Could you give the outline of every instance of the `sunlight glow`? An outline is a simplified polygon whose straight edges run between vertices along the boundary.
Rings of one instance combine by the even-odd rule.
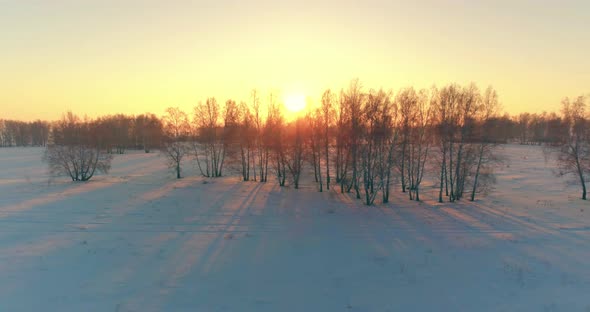
[[[298,112],[304,109],[306,106],[305,96],[304,96],[300,94],[293,94],[285,97],[284,101],[286,109],[290,112]]]

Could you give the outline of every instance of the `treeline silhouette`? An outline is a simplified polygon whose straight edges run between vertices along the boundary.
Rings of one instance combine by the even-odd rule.
[[[12,120],[0,120],[0,147],[25,146],[44,146],[47,144],[50,130],[50,122],[38,120],[33,122],[27,122]]]
[[[532,144],[537,145],[558,143],[567,128],[562,116],[554,112],[549,113],[544,112],[540,114],[532,113],[523,113],[512,116],[508,114],[494,117],[492,123],[496,125],[493,135],[493,140],[498,143],[509,143]],[[159,148],[163,137],[163,130],[158,128],[158,124],[162,123],[161,117],[151,114],[147,114],[135,116],[131,115],[118,114],[114,116],[106,116],[97,118],[105,121],[103,126],[114,130],[103,135],[113,142],[110,146],[118,145],[124,148],[118,152],[123,153],[127,149],[143,149],[144,139],[150,139],[153,143],[152,148]],[[51,126],[57,122],[41,120],[30,122],[14,120],[0,120],[0,147],[46,146],[49,140]],[[149,116],[151,122],[155,123],[153,129],[145,130],[144,121],[145,116]],[[115,128],[110,128],[107,124],[116,124]],[[114,120],[119,119],[120,123]]]
[[[127,149],[145,149],[147,153],[151,149],[160,147],[164,132],[161,121],[155,114],[144,114],[136,116],[129,116],[121,114],[105,116],[90,120],[82,120],[76,116],[74,123],[85,126],[88,132],[84,140],[95,143],[108,152],[122,154]],[[52,122],[39,120],[32,122],[27,122],[11,120],[0,120],[0,147],[46,146],[50,141],[57,144],[62,144],[61,138],[56,135],[65,120],[72,117],[72,113],[67,113],[61,120]]]
[[[320,190],[335,188],[339,191],[352,193],[366,204],[371,206],[378,197],[382,203],[388,203],[392,189],[397,188],[411,199],[419,201],[424,177],[436,182],[437,201],[456,201],[466,197],[474,201],[477,194],[489,192],[495,182],[494,169],[504,161],[497,151],[498,145],[503,143],[544,144],[548,154],[554,153],[560,164],[560,174],[571,174],[579,179],[586,199],[585,183],[590,167],[590,151],[584,110],[586,98],[580,97],[571,103],[566,98],[561,114],[554,113],[509,115],[501,112],[498,94],[491,86],[482,91],[474,83],[464,86],[452,84],[439,88],[417,90],[412,87],[402,89],[395,93],[383,90],[365,90],[358,80],[353,80],[348,87],[337,93],[326,89],[318,106],[309,106],[304,112],[288,119],[281,104],[272,93],[264,101],[256,90],[252,91],[250,100],[238,103],[228,99],[223,105],[214,98],[209,98],[195,106],[191,114],[171,106],[161,118],[151,114],[135,116],[115,115],[83,120],[68,112],[60,121],[48,124],[51,130],[45,138],[48,146],[45,158],[54,173],[67,173],[74,181],[90,179],[96,170],[108,172],[113,153],[123,154],[126,149],[160,149],[178,178],[182,178],[183,159],[193,159],[201,175],[207,177],[221,177],[229,171],[238,172],[244,181],[267,182],[271,176],[277,185],[299,188],[302,176],[309,174]]]
[[[71,112],[67,112],[61,120],[52,124],[46,151],[44,158],[47,162],[51,173],[56,175],[66,174],[74,181],[86,181],[92,178],[97,171],[106,173],[110,168],[113,153],[123,154],[127,148],[143,149],[147,154],[151,149],[161,147],[164,132],[161,121],[154,115],[146,114],[135,116],[116,115],[97,118],[93,120],[83,120]]]

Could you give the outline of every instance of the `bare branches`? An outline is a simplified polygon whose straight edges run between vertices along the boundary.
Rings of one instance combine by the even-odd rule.
[[[181,179],[181,163],[188,151],[187,141],[190,134],[190,127],[186,113],[177,108],[170,107],[166,110],[166,114],[163,119],[166,137],[162,146],[161,151],[168,161],[169,167],[174,169],[177,179]]]
[[[497,93],[490,85],[486,90],[484,94],[476,115],[477,121],[477,127],[474,133],[474,141],[479,142],[476,148],[476,163],[470,200],[474,201],[477,193],[485,193],[489,192],[495,183],[494,168],[505,161],[496,153],[498,144],[493,138],[494,129],[497,129],[495,116],[499,113],[500,106]]]
[[[74,181],[87,181],[91,179],[96,172],[108,173],[111,166],[112,155],[103,152],[97,143],[93,138],[93,129],[89,121],[81,121],[74,113],[69,112],[58,122],[54,126],[52,131],[53,143],[47,145],[44,159],[48,164],[50,174],[55,175],[67,174]]]
[[[330,190],[333,186],[333,177],[343,193],[350,193],[370,206],[381,197],[383,203],[389,203],[392,189],[398,187],[412,200],[421,200],[423,180],[434,179],[438,190],[438,199],[441,203],[445,197],[451,202],[462,199],[467,189],[473,201],[477,194],[489,191],[494,181],[493,170],[501,161],[496,152],[497,143],[517,138],[518,124],[508,116],[498,116],[499,105],[497,92],[491,86],[482,93],[474,83],[464,86],[450,84],[439,89],[417,90],[412,87],[400,89],[394,96],[392,91],[376,90],[364,91],[359,80],[355,79],[337,96],[329,90],[324,91],[317,106],[309,103],[305,117],[284,116],[280,100],[274,93],[262,101],[258,90],[252,90],[250,101],[237,103],[231,99],[221,104],[214,98],[209,98],[195,106],[191,125],[186,114],[177,108],[169,108],[161,122],[155,116],[143,115],[133,118],[116,115],[101,119],[94,124],[93,142],[107,150],[113,148],[122,153],[130,143],[148,150],[163,139],[162,152],[180,179],[182,161],[190,151],[202,176],[209,177],[221,177],[226,167],[240,172],[243,181],[268,182],[269,167],[279,186],[292,185],[297,189],[309,163],[319,191]],[[534,122],[535,118],[522,117],[529,130],[534,125],[544,125],[546,138],[551,131],[553,142],[565,142],[563,131],[556,131],[564,124],[571,125],[569,133],[581,133],[578,129],[585,128],[583,99],[564,104],[564,117],[546,116],[546,123]],[[563,174],[577,167],[576,160],[565,156],[582,151],[584,146],[574,144],[586,140],[585,134],[572,140],[560,158]],[[55,140],[74,141],[79,140],[77,131],[64,131],[62,136],[59,131],[54,134]],[[81,164],[72,164],[65,170],[75,170]],[[64,118],[72,122],[79,122],[74,115]],[[532,131],[537,136],[540,126]],[[586,158],[578,158],[582,164]],[[435,166],[440,169],[430,172]]]
[[[223,127],[219,123],[221,118],[222,110],[215,98],[208,98],[204,103],[202,102],[194,108],[194,120],[196,128],[196,142],[194,151],[197,163],[202,175],[208,177],[221,177],[223,170],[224,162],[229,142],[235,134],[239,115],[238,107],[234,101],[228,100],[223,115]],[[203,159],[204,164],[200,164]],[[198,157],[200,153],[202,158]]]
[[[572,101],[566,97],[562,102],[562,116],[567,132],[562,138],[556,148],[558,149],[557,160],[559,168],[558,175],[573,175],[577,178],[582,189],[582,199],[587,200],[587,191],[586,184],[590,170],[590,130],[588,126],[589,122],[585,112],[586,106],[586,97],[580,96]]]

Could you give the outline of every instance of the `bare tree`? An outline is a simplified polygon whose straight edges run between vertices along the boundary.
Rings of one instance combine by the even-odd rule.
[[[166,136],[161,151],[168,161],[169,167],[174,169],[176,174],[177,179],[181,179],[181,162],[188,152],[187,141],[190,131],[190,127],[186,113],[176,107],[171,107],[166,109],[166,113],[163,118],[165,134]]]
[[[152,148],[156,148],[160,147],[162,139],[164,135],[163,125],[161,121],[153,114],[144,114],[138,115],[135,119],[135,123],[133,131],[133,135],[136,141],[135,145],[142,148],[146,154],[150,152]]]
[[[49,123],[45,121],[37,120],[37,121],[30,123],[31,143],[34,146],[46,146],[48,141],[50,127]]]
[[[382,190],[387,168],[386,160],[388,152],[386,147],[390,133],[390,126],[391,122],[389,112],[391,104],[390,95],[382,90],[376,91],[371,90],[367,96],[363,108],[363,127],[362,138],[360,150],[360,155],[363,178],[363,188],[365,196],[365,204],[369,206],[373,204],[378,192]]]
[[[330,128],[332,124],[334,117],[333,117],[335,113],[334,109],[335,97],[333,93],[328,89],[323,93],[322,97],[321,112],[320,110],[321,115],[323,131],[323,140],[325,161],[326,175],[326,187],[329,191],[331,182],[330,165]]]
[[[323,193],[323,179],[321,169],[322,151],[326,146],[323,141],[325,138],[325,124],[321,109],[311,109],[306,113],[307,130],[304,129],[304,134],[307,139],[308,151],[310,155],[309,159],[314,171],[315,182],[319,184],[319,191]],[[325,150],[326,154],[329,151]],[[329,173],[329,168],[327,172]]]
[[[397,164],[401,180],[401,184],[402,192],[406,192],[408,186],[407,182],[408,178],[408,170],[407,166],[408,160],[408,147],[410,143],[410,137],[413,117],[415,112],[414,111],[418,99],[415,90],[412,88],[406,88],[399,91],[395,99],[397,107],[399,108],[398,113],[400,116],[398,119],[398,127],[400,134],[400,147],[398,151],[399,154]]]
[[[436,121],[435,126],[440,153],[440,162],[441,166],[439,192],[439,202],[442,202],[443,186],[446,194],[451,202],[462,198],[465,186],[472,173],[473,168],[477,160],[475,147],[473,143],[474,139],[474,131],[476,124],[476,116],[481,100],[481,96],[477,87],[472,84],[464,88],[454,85],[450,85],[440,90],[433,90],[432,104]]]
[[[409,194],[409,198],[420,202],[420,186],[424,176],[426,162],[429,153],[431,142],[430,132],[431,132],[432,113],[431,106],[428,101],[428,95],[426,90],[421,90],[416,96],[416,101],[412,103],[414,104],[413,112],[411,116],[410,132],[408,137],[409,141],[406,159],[407,159],[407,171]]]
[[[343,105],[344,115],[346,118],[343,125],[343,130],[345,130],[345,137],[344,152],[349,155],[351,168],[352,169],[350,182],[346,178],[347,173],[343,172],[344,179],[341,179],[341,189],[346,188],[347,193],[354,187],[356,197],[360,200],[360,183],[361,175],[359,161],[359,156],[360,138],[362,130],[362,109],[365,96],[361,90],[361,85],[358,79],[351,80],[348,90],[341,93],[341,105]],[[348,185],[344,186],[348,181]]]
[[[580,96],[573,101],[566,97],[562,102],[562,115],[568,130],[566,136],[562,138],[561,144],[557,146],[558,149],[557,160],[559,168],[558,174],[562,176],[565,175],[572,175],[576,177],[582,189],[582,199],[587,200],[587,191],[586,184],[590,170],[590,152],[588,120],[586,116],[586,97]]]
[[[291,175],[293,184],[295,189],[299,189],[299,183],[301,175],[303,170],[304,152],[304,142],[303,133],[304,121],[302,118],[298,118],[298,119],[294,121],[294,127],[286,134],[285,139],[287,143],[286,160],[287,167]]]
[[[273,158],[277,180],[280,186],[285,186],[287,174],[287,149],[288,145],[287,140],[284,121],[281,110],[281,106],[276,103],[271,97],[268,109],[268,112],[262,135],[262,152],[260,155],[261,162],[260,170],[264,173],[261,177],[261,182],[267,182],[268,164],[271,157]]]
[[[336,178],[336,182],[340,184],[340,189],[341,193],[345,193],[345,185],[347,185],[350,157],[349,148],[350,144],[349,137],[349,133],[351,132],[349,118],[350,120],[350,115],[344,102],[344,91],[341,91],[339,104],[337,112],[336,131],[336,155],[335,160]]]
[[[443,203],[443,192],[451,202],[461,199],[466,188],[471,184],[471,199],[474,200],[476,193],[490,190],[495,180],[493,174],[494,167],[503,161],[495,151],[497,142],[501,140],[497,135],[497,128],[505,121],[498,117],[499,106],[496,92],[490,86],[482,97],[478,88],[473,83],[464,88],[453,84],[438,90],[434,88],[431,100],[434,116],[434,127],[435,141],[439,149],[438,159],[440,166],[438,201]]]
[[[207,177],[221,177],[227,149],[227,141],[225,140],[235,128],[235,123],[237,123],[237,107],[234,101],[228,101],[224,116],[224,124],[227,120],[227,127],[221,128],[219,124],[221,109],[215,98],[209,98],[203,103],[202,101],[194,110],[194,118],[198,131],[198,141],[200,144],[195,145],[195,155],[198,166],[202,174]],[[204,162],[205,171],[201,163],[202,159]],[[203,156],[201,159],[199,155]]]
[[[72,113],[70,112],[63,116],[62,120],[56,123],[52,130],[53,144],[48,144],[45,152],[44,159],[48,164],[50,174],[55,175],[67,174],[74,181],[88,181],[94,176],[96,172],[108,173],[111,166],[112,155],[102,152],[96,141],[92,139],[92,130],[89,121],[82,121]]]
[[[530,141],[529,129],[531,121],[531,114],[529,113],[523,113],[518,116],[518,123],[520,134],[520,144],[528,144]]]
[[[502,162],[502,158],[496,153],[497,143],[493,138],[495,128],[494,122],[499,110],[498,94],[490,85],[484,93],[481,104],[478,110],[478,123],[475,138],[479,143],[477,143],[477,162],[473,180],[471,196],[470,200],[474,202],[476,193],[482,192],[487,192],[495,182],[494,170],[494,166]]]
[[[11,141],[10,143],[11,138],[8,132],[6,125],[6,121],[4,120],[0,120],[0,146],[5,147],[7,147],[11,146]]]
[[[241,102],[239,106],[240,113],[239,114],[240,117],[238,137],[239,136],[240,155],[241,163],[241,169],[243,181],[249,181],[251,169],[253,170],[255,177],[255,168],[256,164],[254,160],[255,155],[254,151],[256,136],[256,130],[254,122],[254,118],[250,109],[245,102]]]
[[[455,167],[450,166],[454,171],[451,175],[451,200],[458,200],[462,198],[466,183],[475,161],[475,151],[473,144],[469,144],[473,141],[473,132],[475,124],[475,116],[479,108],[481,97],[478,89],[475,84],[471,84],[464,88],[458,108],[458,131],[457,146],[456,150]],[[451,152],[451,160],[453,160],[453,153]]]
[[[381,111],[383,138],[378,150],[379,160],[379,166],[380,170],[379,174],[381,182],[383,186],[382,199],[383,203],[388,203],[389,201],[391,186],[393,178],[392,175],[396,160],[396,154],[399,142],[399,129],[394,126],[398,123],[397,105],[391,98],[393,93],[389,92],[386,95],[385,101]]]
[[[270,158],[270,150],[274,142],[272,142],[279,133],[271,133],[275,126],[273,120],[269,121],[269,117],[277,115],[276,111],[271,111],[275,106],[273,95],[270,95],[270,101],[267,107],[267,118],[264,120],[259,98],[257,90],[252,90],[252,109],[255,127],[256,131],[255,142],[257,153],[254,153],[253,158],[253,162],[258,164],[254,166],[254,179],[256,182],[256,167],[258,167],[259,181],[262,182],[266,182],[268,178],[268,165]]]
[[[438,143],[440,158],[440,175],[439,194],[438,198],[439,202],[443,203],[443,188],[447,197],[449,194],[449,167],[452,163],[451,154],[455,136],[458,120],[458,105],[460,97],[462,96],[460,88],[456,85],[450,85],[440,90],[434,88],[432,91],[431,101],[436,125],[435,128],[437,136],[436,142]]]

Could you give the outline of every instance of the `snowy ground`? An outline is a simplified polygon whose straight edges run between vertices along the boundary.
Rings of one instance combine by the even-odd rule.
[[[425,190],[424,203],[411,203],[397,190],[392,204],[367,207],[348,196],[333,192],[318,194],[310,184],[298,191],[269,184],[239,182],[237,178],[206,180],[193,174],[177,182],[166,168],[164,160],[155,154],[132,153],[115,157],[111,174],[97,177],[88,183],[72,183],[64,179],[48,180],[41,158],[42,149],[0,149],[0,311],[586,311],[590,311],[590,227],[588,203],[580,200],[578,189],[553,176],[538,147],[508,146],[505,151],[511,163],[499,172],[496,193],[475,203],[438,204],[433,201],[434,190]]]

